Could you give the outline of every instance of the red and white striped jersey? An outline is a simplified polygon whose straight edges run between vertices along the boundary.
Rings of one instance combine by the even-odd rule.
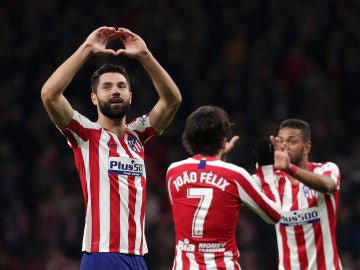
[[[146,174],[144,162],[144,149],[157,135],[150,126],[148,115],[142,116],[127,124],[124,135],[119,137],[113,133],[75,111],[73,118],[67,128],[61,129],[74,153],[74,157],[82,188],[86,211],[82,250],[89,252],[115,252],[142,255],[148,251],[144,233],[144,222],[146,187]]]
[[[175,256],[173,266],[173,270],[212,269],[222,270],[235,269],[240,269],[238,262],[239,255],[236,238],[236,225],[238,220],[239,210],[242,203],[248,206],[267,222],[272,224],[279,221],[281,216],[279,198],[276,192],[274,179],[273,166],[268,166],[267,170],[270,175],[266,175],[265,168],[262,177],[269,179],[270,184],[265,183],[267,187],[264,192],[274,192],[274,201],[268,198],[258,186],[254,183],[250,174],[242,168],[222,161],[213,157],[204,157],[197,155],[190,158],[173,163],[168,167],[166,179],[169,197],[171,203],[176,237]]]
[[[286,173],[280,171],[276,171],[276,176],[279,184],[278,188],[281,201],[283,214],[280,222],[276,225],[276,229],[279,259],[279,269],[294,270],[302,269],[321,270],[335,270],[342,269],[337,247],[336,238],[336,229],[338,205],[340,181],[340,172],[338,166],[332,162],[320,163],[309,163],[309,171],[319,174],[330,176],[337,185],[337,190],[332,194],[325,194],[311,189],[300,182],[299,184],[292,184]]]

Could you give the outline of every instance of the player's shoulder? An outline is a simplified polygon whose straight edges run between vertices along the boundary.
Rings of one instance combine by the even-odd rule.
[[[142,114],[144,115],[140,115],[134,118],[125,124],[126,126],[130,128],[139,125],[145,126],[149,125],[149,114]]]
[[[242,173],[248,173],[248,171],[244,168],[240,166],[233,163],[221,161],[223,164],[222,166],[225,168]]]
[[[337,164],[331,161],[327,161],[323,162],[309,162],[309,166],[310,168],[312,167],[314,171],[318,170],[325,171],[339,171],[339,168]]]
[[[102,127],[97,123],[92,121],[87,117],[83,115],[79,112],[75,110],[74,109],[73,119],[79,126],[90,129],[99,129]]]
[[[173,162],[168,166],[168,171],[175,168],[182,166],[184,166],[198,163],[198,161],[190,157],[182,160],[181,160]]]
[[[226,170],[230,171],[234,173],[238,173],[244,175],[250,175],[246,169],[235,164],[216,159],[216,160],[207,161],[207,166],[212,166],[214,170],[222,170],[222,171]],[[192,157],[191,157],[178,161],[176,161],[170,164],[167,171],[169,171],[175,168],[183,167],[186,166],[190,166],[194,164],[198,164],[200,162],[199,160]]]

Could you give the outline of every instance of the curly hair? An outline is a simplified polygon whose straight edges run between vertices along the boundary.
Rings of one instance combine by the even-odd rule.
[[[201,106],[187,117],[185,127],[182,136],[182,142],[185,149],[191,155],[199,154],[208,155],[216,155],[224,146],[225,140],[230,134],[232,124],[230,123],[227,112],[221,108],[216,106]]]

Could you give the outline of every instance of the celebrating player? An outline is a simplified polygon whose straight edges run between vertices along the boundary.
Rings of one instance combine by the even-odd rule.
[[[336,231],[340,178],[340,172],[338,166],[332,162],[317,163],[311,162],[307,159],[311,149],[311,130],[308,122],[298,119],[286,119],[280,125],[277,137],[271,136],[271,140],[275,147],[283,153],[278,155],[275,161],[276,175],[283,213],[280,222],[276,224],[276,230],[279,260],[279,269],[290,270],[306,269],[333,270],[342,269],[336,242]]]
[[[272,224],[278,222],[281,216],[279,197],[276,191],[272,164],[265,157],[270,154],[273,161],[273,151],[268,147],[272,145],[268,142],[260,157],[259,178],[263,180],[262,190],[255,185],[250,174],[242,168],[233,164],[223,161],[224,157],[233,147],[238,137],[234,136],[231,140],[227,142],[231,126],[226,112],[221,108],[214,106],[202,106],[188,116],[182,138],[184,147],[192,157],[172,163],[167,170],[166,181],[172,210],[176,236],[175,258],[173,264],[173,270],[204,269],[240,269],[238,262],[239,254],[236,239],[236,227],[240,206],[244,204],[254,211],[267,222]]]
[[[148,251],[144,233],[144,222],[146,187],[146,175],[144,163],[145,154],[144,150],[153,138],[162,133],[171,121],[181,102],[180,92],[171,78],[149,51],[144,41],[139,36],[125,28],[101,27],[91,33],[85,41],[51,76],[44,85],[41,92],[42,101],[51,119],[66,137],[73,152],[83,192],[86,212],[82,248],[84,252],[80,269],[85,270],[105,269],[109,270],[118,269],[127,270],[131,269],[142,270],[147,268],[143,256]],[[75,75],[88,58],[96,54],[106,54],[116,56],[123,55],[137,59],[142,65],[151,78],[159,97],[158,101],[149,113],[127,122],[126,117],[132,101],[132,94],[128,74],[122,66],[106,64],[96,70],[91,79],[92,90],[91,97],[92,103],[97,107],[98,117],[96,122],[91,121],[73,108],[63,94]],[[109,41],[119,39],[125,47],[116,51],[106,47]]]

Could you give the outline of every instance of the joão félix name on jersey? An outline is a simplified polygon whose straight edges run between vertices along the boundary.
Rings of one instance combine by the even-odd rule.
[[[181,187],[189,183],[196,183],[194,182],[206,183],[214,186],[224,191],[226,187],[230,184],[227,180],[222,177],[220,177],[212,172],[200,172],[202,173],[190,172],[184,171],[182,176],[178,176],[174,179],[172,181],[176,189],[176,191],[179,191]]]

